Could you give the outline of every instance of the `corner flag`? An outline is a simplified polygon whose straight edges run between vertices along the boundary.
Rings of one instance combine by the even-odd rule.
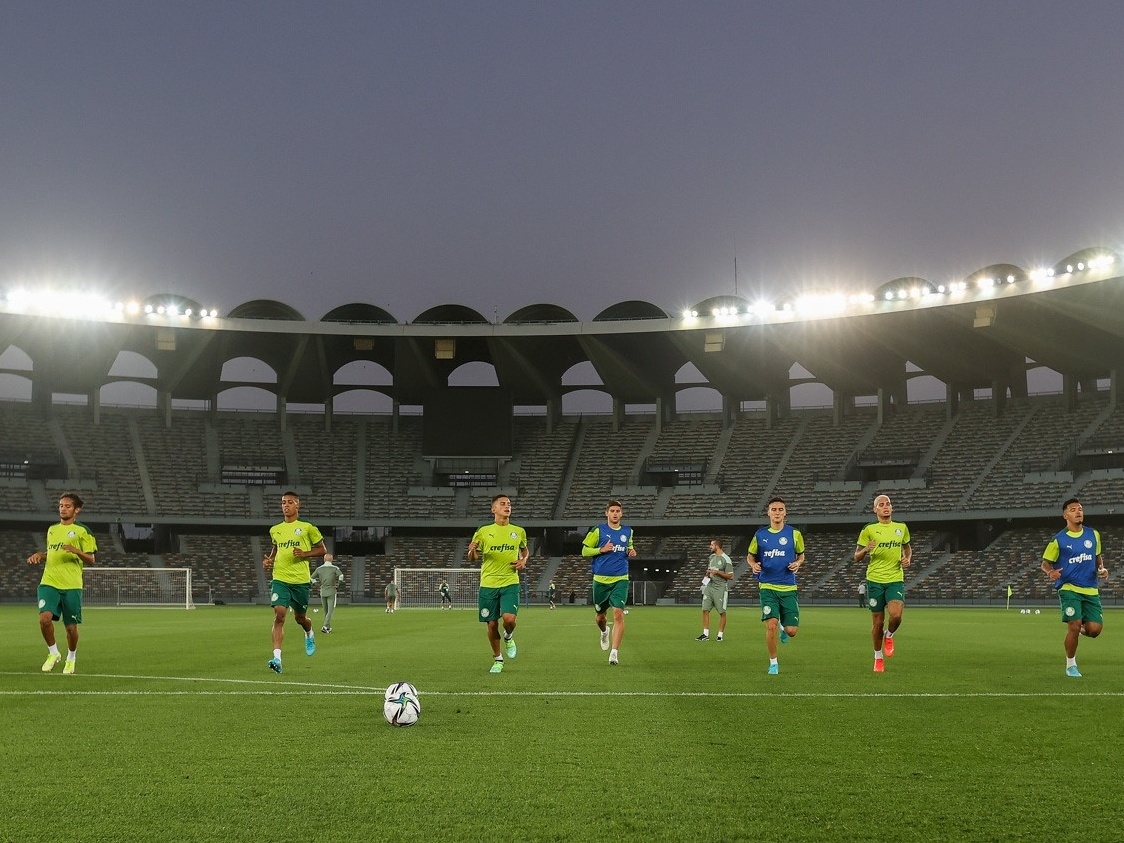
[[[1007,609],[1009,609],[1009,605],[1011,597],[1013,593],[1013,590],[1010,584],[1007,587]]]

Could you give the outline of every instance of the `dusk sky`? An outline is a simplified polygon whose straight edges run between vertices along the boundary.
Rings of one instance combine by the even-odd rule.
[[[814,289],[866,290],[906,274],[945,282],[999,261],[1031,268],[1095,244],[1124,249],[1124,121],[1119,3],[995,2],[415,2],[386,3],[8,2],[0,29],[0,104],[4,124],[0,170],[0,288],[29,283],[92,285],[116,295],[177,292],[224,310],[256,298],[279,298],[312,320],[346,302],[372,302],[406,322],[439,303],[465,304],[492,318],[541,301],[562,305],[587,320],[614,302],[643,298],[671,311],[735,289],[746,298]]]

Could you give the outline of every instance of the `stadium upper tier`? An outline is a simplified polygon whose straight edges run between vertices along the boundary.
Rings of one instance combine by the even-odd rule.
[[[167,423],[152,409],[100,408],[55,405],[46,418],[30,403],[0,402],[0,522],[32,523],[53,517],[59,492],[79,490],[88,502],[82,517],[90,522],[177,525],[190,532],[212,527],[259,526],[277,521],[279,494],[290,487],[302,494],[302,514],[322,527],[409,528],[423,532],[464,531],[487,519],[491,495],[501,491],[513,496],[515,521],[541,529],[583,530],[601,516],[607,498],[622,498],[629,523],[671,532],[759,522],[771,494],[785,497],[793,524],[858,524],[868,517],[875,492],[889,492],[902,516],[917,524],[988,518],[1055,518],[1062,499],[1082,495],[1090,513],[1112,513],[1124,487],[1124,411],[1106,390],[1081,394],[1072,405],[1063,395],[1036,396],[1000,403],[990,399],[963,403],[955,414],[944,404],[912,405],[887,413],[876,407],[853,407],[840,418],[831,410],[794,410],[777,420],[752,412],[725,422],[715,414],[686,415],[664,422],[654,415],[629,416],[619,425],[613,416],[514,417],[511,457],[466,460],[434,459],[424,454],[422,417],[336,416],[328,430],[324,415],[291,413],[283,426],[276,414],[174,411]]]
[[[86,396],[88,405],[98,406],[105,385],[132,381],[150,387],[166,421],[176,402],[204,402],[212,410],[225,390],[252,385],[274,394],[278,413],[294,405],[322,407],[329,415],[338,396],[359,389],[381,394],[398,407],[426,405],[466,363],[490,365],[497,385],[512,406],[545,407],[548,417],[560,416],[564,395],[591,388],[611,396],[619,422],[629,405],[651,405],[666,419],[675,414],[677,393],[701,385],[718,392],[728,419],[748,402],[761,402],[774,419],[789,409],[792,385],[809,380],[826,385],[841,406],[871,395],[883,406],[908,403],[907,383],[928,375],[946,385],[949,399],[980,389],[1017,398],[1027,395],[1027,370],[1043,366],[1063,375],[1069,389],[1112,377],[1124,360],[1124,281],[1119,274],[1124,264],[1108,249],[1091,247],[1038,274],[1005,263],[987,267],[954,284],[942,285],[918,279],[900,279],[864,296],[811,295],[765,305],[734,296],[716,296],[677,314],[643,301],[621,302],[586,323],[554,304],[524,306],[502,321],[491,321],[471,308],[451,304],[434,308],[405,324],[371,304],[344,305],[311,322],[280,301],[251,301],[218,318],[189,316],[182,301],[137,310],[100,310],[86,297],[77,303],[57,300],[43,310],[32,306],[36,299],[8,294],[0,300],[0,375],[29,383],[31,401],[44,410],[58,394]],[[247,357],[260,361],[269,372],[254,381],[223,378],[226,364]],[[116,365],[123,352],[148,360],[146,372],[122,374]],[[379,377],[350,380],[354,364],[372,365]],[[679,379],[690,368],[693,381]],[[797,366],[811,376],[792,374]]]

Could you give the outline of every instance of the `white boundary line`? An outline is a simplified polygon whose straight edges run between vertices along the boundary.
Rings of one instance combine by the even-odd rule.
[[[1049,698],[1124,697],[1124,691],[1054,692],[747,692],[545,691],[514,691],[492,690],[460,691],[418,689],[421,696],[464,697],[514,697],[537,698],[545,697],[648,698],[766,698],[857,699],[964,699],[997,698],[1024,699]],[[142,680],[161,682],[211,683],[264,686],[237,690],[168,690],[124,689],[114,690],[50,689],[0,690],[0,696],[40,696],[63,695],[112,696],[243,696],[285,694],[368,696],[384,693],[386,688],[318,683],[242,679],[108,674],[82,674],[83,678]],[[24,672],[0,672],[4,676],[32,676],[36,674]],[[74,679],[59,680],[69,683]]]

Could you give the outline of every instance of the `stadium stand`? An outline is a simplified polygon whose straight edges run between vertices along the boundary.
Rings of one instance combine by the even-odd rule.
[[[385,556],[368,556],[363,577],[365,595],[378,597],[394,567],[447,567],[463,564],[463,547],[475,525],[487,522],[490,497],[499,489],[515,496],[515,522],[549,522],[580,533],[600,518],[607,498],[619,494],[646,556],[678,567],[678,574],[660,585],[662,599],[694,602],[710,536],[717,531],[739,547],[734,563],[744,565],[744,547],[771,493],[787,499],[791,520],[814,538],[801,590],[811,600],[851,602],[860,573],[847,563],[878,482],[846,480],[859,461],[874,465],[882,454],[917,453],[912,478],[888,487],[898,515],[920,535],[945,536],[938,522],[1004,514],[1013,543],[1020,529],[1031,529],[1031,557],[1057,528],[1059,502],[1072,493],[1114,507],[1124,493],[1124,469],[1071,468],[1078,446],[1119,441],[1124,419],[1106,394],[1093,393],[1068,408],[1057,395],[1010,400],[1000,414],[990,401],[966,401],[954,416],[939,404],[910,406],[889,414],[881,425],[871,407],[838,418],[821,410],[794,410],[768,424],[762,413],[750,412],[723,423],[713,415],[682,415],[660,427],[653,416],[563,418],[549,428],[544,417],[517,417],[514,455],[499,471],[495,487],[443,489],[421,449],[421,418],[364,416],[334,416],[328,433],[322,416],[293,414],[282,432],[275,414],[250,414],[234,419],[193,411],[173,411],[168,424],[151,410],[105,407],[95,424],[87,407],[54,406],[51,423],[33,425],[34,415],[27,405],[6,403],[0,419],[20,448],[56,448],[70,476],[44,479],[0,477],[0,510],[49,523],[58,494],[75,486],[88,500],[84,518],[133,523],[193,519],[246,528],[252,520],[262,542],[281,486],[220,482],[223,461],[243,466],[278,464],[306,502],[302,514],[330,534],[332,524],[410,525],[392,540]],[[1028,599],[1048,599],[1033,572],[1019,574],[1004,543],[968,550],[945,537],[939,569],[911,574],[910,599],[972,601],[1005,598],[1006,579],[1023,588]],[[189,565],[196,570],[196,585],[225,600],[262,600],[264,585],[245,534],[205,537],[180,529],[183,546],[156,559],[170,566]],[[706,463],[704,483],[659,489],[639,483],[649,463]],[[554,550],[559,593],[588,596],[588,563],[574,552]],[[113,534],[98,532],[104,565],[148,565],[148,555],[123,553]],[[10,570],[0,582],[0,600],[27,594],[35,574]],[[731,599],[753,601],[757,593],[748,579],[738,576]],[[527,576],[529,590],[537,590],[551,560]],[[454,523],[460,538],[446,537]]]

